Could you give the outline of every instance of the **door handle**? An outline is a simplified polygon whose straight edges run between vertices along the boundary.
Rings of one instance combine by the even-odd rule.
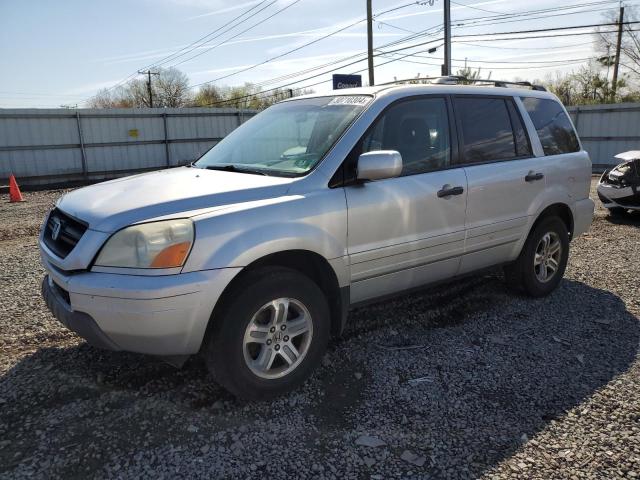
[[[448,185],[444,185],[441,190],[440,189],[437,193],[438,198],[448,197],[449,196],[455,195],[459,195],[463,194],[464,190],[464,188],[460,186],[455,187],[451,187]]]
[[[544,178],[544,174],[539,172],[537,173],[532,172],[534,171],[530,171],[525,177],[525,182],[530,182],[540,180]]]

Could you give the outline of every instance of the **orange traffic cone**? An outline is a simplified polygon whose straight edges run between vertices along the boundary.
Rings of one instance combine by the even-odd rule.
[[[25,201],[20,191],[19,187],[13,174],[11,174],[9,180],[9,188],[10,202],[12,203],[17,202],[21,202]]]

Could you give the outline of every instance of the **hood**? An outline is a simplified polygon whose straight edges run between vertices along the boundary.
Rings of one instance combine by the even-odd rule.
[[[56,205],[64,212],[89,224],[90,229],[105,232],[111,232],[131,224],[155,218],[183,213],[187,216],[205,211],[220,209],[233,204],[270,198],[282,195],[287,191],[290,183],[296,179],[280,177],[182,167],[122,178],[93,185],[70,192],[62,197]]]
[[[620,159],[626,161],[624,162],[628,162],[640,159],[640,151],[629,151],[621,153],[620,153],[614,156],[614,158]]]

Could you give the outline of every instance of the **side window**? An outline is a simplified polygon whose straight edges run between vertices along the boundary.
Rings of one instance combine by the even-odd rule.
[[[462,157],[464,163],[479,163],[512,159],[531,155],[531,148],[521,120],[511,100],[502,98],[462,97],[454,98],[456,115],[459,119],[462,141]]]
[[[402,176],[424,173],[444,168],[450,164],[451,148],[447,108],[445,98],[425,98],[403,101],[391,106],[378,119],[362,140],[362,153],[379,150],[396,150],[401,154],[403,162]]]
[[[531,97],[525,97],[521,99],[536,129],[544,151],[545,155],[554,155],[579,151],[580,148],[577,136],[565,111],[557,101],[546,99],[542,99]]]

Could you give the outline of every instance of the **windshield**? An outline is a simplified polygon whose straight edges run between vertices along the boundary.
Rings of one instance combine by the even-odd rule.
[[[345,130],[364,109],[371,99],[369,96],[357,95],[355,96],[341,96],[321,97],[289,101],[272,106],[235,130],[212,148],[195,163],[196,167],[273,175],[296,176],[305,174],[319,162]]]

